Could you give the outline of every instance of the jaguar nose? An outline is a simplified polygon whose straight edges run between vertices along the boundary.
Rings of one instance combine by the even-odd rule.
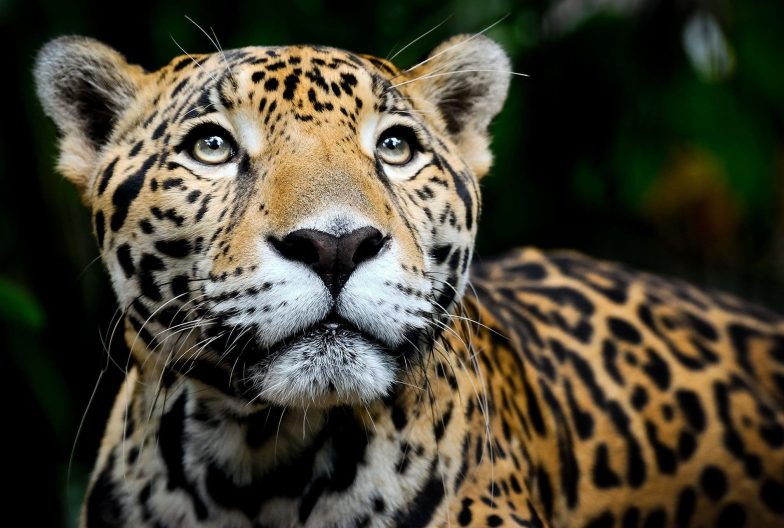
[[[288,234],[282,239],[270,237],[270,242],[284,258],[307,265],[321,278],[334,297],[336,297],[358,265],[376,257],[383,247],[387,239],[379,230],[369,226],[365,226],[338,237],[322,231],[311,229],[299,229]]]

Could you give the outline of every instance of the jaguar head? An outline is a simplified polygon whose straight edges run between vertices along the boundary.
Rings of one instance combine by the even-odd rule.
[[[99,248],[127,322],[127,340],[141,368],[168,368],[246,399],[283,405],[320,406],[366,402],[382,397],[429,353],[465,288],[480,209],[478,181],[490,168],[488,126],[504,102],[509,81],[507,56],[497,44],[481,36],[459,36],[442,43],[421,63],[404,71],[382,59],[318,46],[250,47],[213,54],[180,56],[158,71],[146,71],[99,42],[83,37],[62,37],[44,46],[34,68],[39,98],[61,134],[58,169],[76,185],[91,214]]]

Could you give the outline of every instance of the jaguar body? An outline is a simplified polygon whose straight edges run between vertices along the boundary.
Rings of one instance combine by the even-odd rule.
[[[383,59],[320,46],[255,47],[177,58],[156,72],[128,64],[120,54],[91,39],[65,36],[44,46],[35,69],[39,98],[61,133],[59,170],[77,186],[92,218],[96,239],[122,310],[122,325],[130,356],[127,377],[112,411],[82,511],[82,526],[338,527],[495,526],[561,527],[784,526],[784,317],[736,298],[572,253],[519,249],[500,259],[471,264],[481,200],[479,183],[491,166],[488,126],[503,105],[509,81],[509,61],[499,45],[482,36],[458,36],[440,45],[423,62],[404,70]]]

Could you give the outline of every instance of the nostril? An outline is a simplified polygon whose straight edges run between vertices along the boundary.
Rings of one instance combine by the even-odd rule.
[[[352,258],[353,263],[357,265],[376,256],[381,250],[387,240],[379,231],[373,230],[376,232],[371,234],[368,238],[360,242]]]
[[[312,265],[316,264],[320,261],[320,257],[318,248],[309,237],[303,236],[299,233],[295,232],[290,234],[281,240],[274,237],[267,238],[271,244],[284,258],[295,261],[301,262],[307,265]]]

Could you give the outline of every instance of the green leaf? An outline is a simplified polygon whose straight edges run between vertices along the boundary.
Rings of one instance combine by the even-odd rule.
[[[32,329],[39,330],[43,328],[45,323],[45,313],[40,305],[30,292],[6,278],[0,277],[0,322],[4,322],[12,324],[20,324]]]

